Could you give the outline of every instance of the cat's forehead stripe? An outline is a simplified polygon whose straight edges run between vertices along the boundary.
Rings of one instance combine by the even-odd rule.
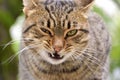
[[[22,32],[25,33],[31,28],[34,26],[36,26],[36,24],[33,24],[29,26]]]
[[[71,0],[47,0],[45,3],[45,9],[48,11],[50,19],[52,20],[54,25],[51,26],[54,27],[61,27],[59,26],[64,27],[65,25],[66,24],[68,25],[65,27],[70,28],[70,22],[68,23],[64,23],[66,22],[64,21],[68,19],[68,14],[73,11],[74,6],[75,8],[75,3]],[[47,26],[47,27],[51,28],[48,26]],[[63,17],[64,15],[64,19]]]

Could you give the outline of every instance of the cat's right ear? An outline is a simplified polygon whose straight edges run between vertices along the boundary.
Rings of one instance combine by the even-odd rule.
[[[40,9],[40,5],[39,5],[40,1],[43,1],[41,0],[23,0],[23,4],[24,6],[23,11],[26,16],[28,16],[36,11],[36,9],[35,8],[39,6],[39,7]]]
[[[35,11],[32,11],[35,9],[32,9],[32,5],[33,7],[34,5],[33,6],[34,0],[23,0],[23,4],[24,6],[23,11],[26,16],[28,16]]]

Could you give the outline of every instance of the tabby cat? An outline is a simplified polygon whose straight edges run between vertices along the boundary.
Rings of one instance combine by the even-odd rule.
[[[110,38],[104,23],[100,17],[94,13],[91,9],[92,3],[93,5],[94,0],[23,0],[24,8],[23,10],[25,14],[25,20],[22,31],[21,52],[19,56],[19,80],[107,80],[107,78],[109,70],[109,58],[110,42]]]

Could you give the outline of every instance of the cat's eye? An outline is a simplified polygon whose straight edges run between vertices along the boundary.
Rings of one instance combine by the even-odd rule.
[[[76,35],[76,33],[79,31],[76,29],[72,30],[68,32],[67,32],[66,36],[69,37]]]
[[[51,35],[51,32],[47,29],[43,28],[39,28],[45,33]]]

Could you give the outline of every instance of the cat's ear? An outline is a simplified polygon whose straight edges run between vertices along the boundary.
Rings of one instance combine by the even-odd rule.
[[[38,6],[37,2],[38,3],[42,1],[44,0],[23,0],[23,3],[24,7],[33,6]]]
[[[90,9],[94,2],[94,0],[75,0],[77,3],[79,7],[79,10],[83,13],[85,13],[90,10]]]
[[[23,6],[24,4],[23,12],[26,13],[24,14],[28,16],[34,12],[35,12],[35,8],[39,6],[39,8],[42,6],[39,5],[41,1],[42,2],[44,0],[23,0]]]
[[[89,11],[94,1],[95,0],[74,0],[75,4],[75,8],[74,11],[69,14],[69,15],[73,17],[70,18],[72,21],[75,17],[76,21],[80,21],[82,25],[83,24],[87,24],[86,23],[88,19],[88,17]]]
[[[31,0],[23,0],[23,3],[24,7],[28,6],[31,2]]]
[[[32,11],[35,9],[33,9],[35,5],[35,0],[23,0],[23,4],[24,6],[23,11],[26,16],[28,16],[35,11]]]

